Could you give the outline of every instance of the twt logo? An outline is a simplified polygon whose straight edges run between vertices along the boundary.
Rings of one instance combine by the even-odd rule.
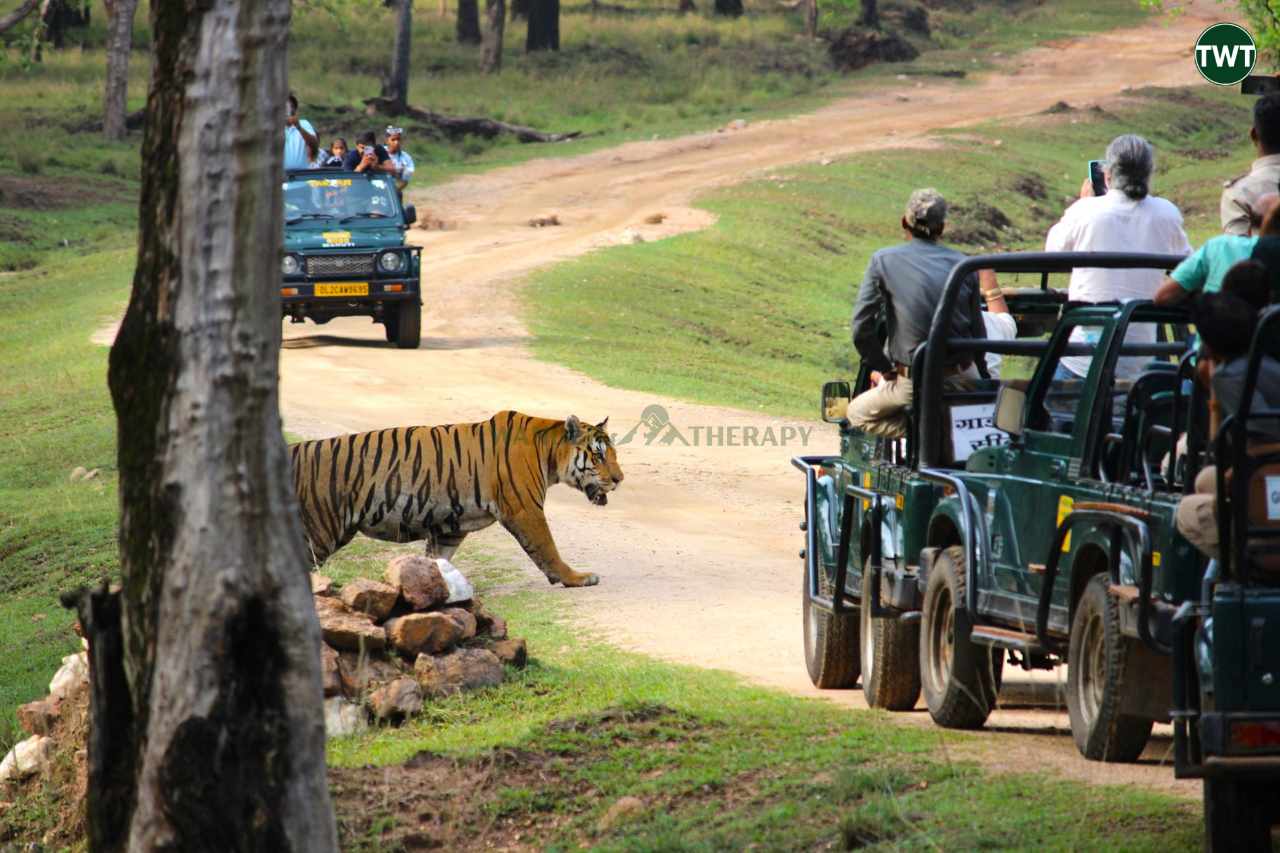
[[[1227,86],[1237,84],[1246,78],[1254,68],[1257,56],[1256,46],[1251,35],[1243,28],[1233,23],[1218,23],[1207,28],[1198,38],[1195,48],[1195,63],[1200,75],[1213,84]]]

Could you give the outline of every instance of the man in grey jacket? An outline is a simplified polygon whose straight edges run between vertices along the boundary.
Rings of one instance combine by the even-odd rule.
[[[863,361],[879,375],[877,384],[851,401],[846,414],[853,427],[875,435],[893,438],[905,437],[908,429],[908,410],[912,402],[911,359],[915,348],[925,340],[951,270],[965,255],[938,242],[945,228],[947,202],[934,188],[916,190],[911,194],[901,223],[908,241],[873,253],[858,294],[852,319],[853,343]],[[965,282],[951,320],[953,337],[984,337],[978,294],[977,275]],[[993,300],[1001,297],[993,272],[983,271],[982,294]],[[948,367],[948,376],[959,375],[972,361],[967,356],[963,362]],[[887,325],[887,337],[882,340],[879,327],[882,314]]]

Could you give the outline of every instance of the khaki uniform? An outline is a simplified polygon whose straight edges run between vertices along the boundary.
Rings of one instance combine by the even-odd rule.
[[[895,439],[906,437],[909,426],[908,410],[912,402],[912,381],[905,377],[899,376],[894,379],[884,381],[860,394],[849,403],[846,415],[852,426],[868,434]]]
[[[1244,236],[1249,233],[1255,201],[1263,195],[1280,191],[1280,153],[1261,157],[1253,162],[1250,172],[1224,183],[1220,204],[1221,225],[1224,233]]]
[[[1220,539],[1216,515],[1216,466],[1205,466],[1198,474],[1194,485],[1195,491],[1181,499],[1176,511],[1175,526],[1186,539],[1203,553],[1211,558],[1217,559]]]

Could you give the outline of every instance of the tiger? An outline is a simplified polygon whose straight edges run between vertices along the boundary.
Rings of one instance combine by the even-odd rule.
[[[486,421],[464,424],[392,428],[297,443],[290,446],[294,489],[299,503],[307,542],[317,567],[360,532],[379,540],[397,542],[424,540],[427,557],[451,558],[468,534],[500,521],[551,583],[572,587],[597,585],[598,575],[574,571],[560,558],[543,510],[547,488],[562,482],[584,493],[591,503],[602,507],[624,478],[605,420],[593,426],[572,415],[559,421],[503,410]]]

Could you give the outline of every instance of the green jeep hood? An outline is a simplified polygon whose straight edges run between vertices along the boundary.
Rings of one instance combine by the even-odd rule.
[[[341,224],[313,220],[306,223],[285,227],[285,250],[291,252],[330,249],[351,249],[356,248],[377,249],[404,246],[403,234],[400,228],[385,223],[353,222]]]

